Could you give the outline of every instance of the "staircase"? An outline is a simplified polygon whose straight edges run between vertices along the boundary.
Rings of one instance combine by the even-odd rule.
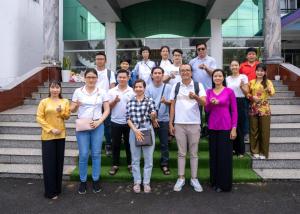
[[[300,98],[295,96],[294,92],[288,90],[288,86],[282,85],[280,81],[273,81],[276,91],[276,95],[270,99],[272,116],[271,117],[271,127],[270,150],[269,159],[264,160],[252,159],[252,167],[256,173],[264,179],[300,179]]]
[[[48,96],[48,86],[46,82],[43,86],[39,87],[38,92],[34,92],[31,97],[26,99],[24,105],[0,113],[0,176],[5,177],[23,177],[38,178],[42,177],[40,129],[39,125],[35,121],[35,117],[37,106],[41,99]],[[288,87],[283,85],[278,81],[273,81],[277,92],[275,96],[271,98],[272,118],[270,148],[270,158],[267,160],[252,160],[252,166],[256,173],[264,179],[300,179],[300,98],[294,96],[294,92],[288,91]],[[76,167],[78,154],[74,126],[76,115],[72,114],[66,124],[67,130],[64,175],[67,180]],[[199,169],[201,180],[205,173],[205,178],[208,179],[208,154],[203,150],[207,150],[207,142],[200,143]],[[165,180],[169,180],[176,179],[177,166],[176,155],[176,145],[172,144],[170,150],[171,163],[173,168],[171,168],[172,173],[171,177],[162,177]],[[243,176],[243,171],[247,165],[247,159],[238,159],[234,158],[234,164],[236,168],[234,171],[235,175],[241,175],[241,181],[245,181],[248,179]],[[84,83],[62,83],[64,98],[71,98],[75,88],[81,87]],[[157,180],[161,179],[161,172],[158,166],[160,153],[157,146],[154,156],[155,158],[155,163],[153,171],[153,179],[157,176]],[[103,156],[102,162],[103,176],[109,179],[114,179],[106,174],[110,165],[110,160]],[[122,173],[122,170],[113,178],[128,181],[128,173]],[[120,159],[125,160],[123,152]],[[248,143],[246,148],[250,149]]]

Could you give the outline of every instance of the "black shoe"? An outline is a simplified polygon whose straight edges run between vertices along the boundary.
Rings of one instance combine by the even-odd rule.
[[[93,191],[94,193],[98,193],[102,190],[101,189],[99,181],[93,181],[92,185],[93,187]]]
[[[78,191],[79,194],[86,194],[87,186],[87,182],[80,182],[79,188]]]
[[[105,145],[105,152],[107,156],[111,156],[112,154],[112,152],[111,145]]]

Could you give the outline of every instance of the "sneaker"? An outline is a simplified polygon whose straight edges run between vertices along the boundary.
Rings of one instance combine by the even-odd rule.
[[[259,154],[253,154],[253,156],[252,154],[253,158],[258,159],[260,157]]]
[[[173,189],[174,191],[178,192],[182,190],[182,188],[185,184],[185,179],[179,178],[178,178],[176,183]]]
[[[140,193],[141,191],[141,189],[140,184],[134,184],[133,189],[134,192],[136,193]]]
[[[87,186],[87,182],[80,182],[79,188],[78,191],[79,194],[86,194]]]
[[[249,142],[249,134],[246,134],[244,137],[244,141],[247,142]]]
[[[105,150],[106,156],[111,156],[112,154],[112,152],[111,145],[105,145]]]
[[[266,159],[266,156],[262,155],[259,155],[259,158],[262,159]]]
[[[203,190],[203,189],[197,178],[193,179],[191,179],[190,182],[191,186],[193,186],[195,191],[198,192],[202,192]]]
[[[97,181],[93,181],[92,185],[93,187],[93,192],[95,193],[99,193],[101,190],[100,184],[99,180]]]
[[[151,189],[150,184],[144,184],[143,186],[145,194],[146,193],[150,193],[151,191]]]

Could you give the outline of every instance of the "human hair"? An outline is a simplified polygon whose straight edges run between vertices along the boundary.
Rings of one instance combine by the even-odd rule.
[[[240,66],[240,63],[238,59],[233,59],[230,61],[230,65],[232,62],[237,62]]]
[[[124,69],[121,69],[117,71],[117,76],[121,73],[126,73],[127,76],[129,76],[129,71],[128,71]]]
[[[134,82],[133,87],[134,89],[137,83],[142,83],[144,88],[146,88],[146,84],[144,80],[142,79],[138,79]]]
[[[180,49],[175,49],[172,51],[172,54],[173,56],[175,52],[180,53],[182,55],[183,55],[183,51]]]
[[[131,61],[132,60],[126,57],[122,57],[120,61],[120,65],[122,62],[127,62],[130,66]]]
[[[149,52],[149,56],[151,54],[151,50],[148,46],[144,46],[140,48],[139,53],[141,56],[142,54],[142,52],[146,50]]]
[[[247,56],[249,52],[255,52],[256,55],[257,53],[257,49],[253,47],[248,47],[250,48],[246,49],[246,54]]]
[[[221,72],[224,78],[224,79],[222,83],[223,86],[226,87],[226,84],[225,73],[223,69],[215,69],[212,74],[212,88],[215,88],[215,84],[213,80],[213,77],[216,72]]]
[[[201,42],[197,43],[195,47],[196,47],[197,50],[198,46],[202,45],[206,46],[204,47],[207,48],[207,44],[204,42]]]
[[[160,51],[161,53],[163,49],[166,48],[167,48],[169,53],[170,53],[170,49],[169,46],[163,45],[165,46],[161,46]]]
[[[87,68],[84,74],[84,77],[86,77],[88,73],[92,73],[96,75],[98,78],[98,74],[97,71],[93,68]]]
[[[265,73],[263,77],[263,79],[261,83],[265,89],[266,87],[267,89],[267,79],[268,81],[267,77],[267,73],[266,75],[267,70],[267,66],[265,64],[261,63],[257,65],[256,68],[256,72],[258,69],[262,69]]]
[[[53,80],[49,82],[49,92],[48,97],[52,97],[51,96],[50,90],[51,86],[59,86],[60,90],[59,97],[60,99],[64,98],[62,97],[62,93],[61,82],[60,82],[56,80]]]
[[[104,51],[100,51],[96,53],[96,56],[104,56],[106,61],[106,55]]]
[[[164,69],[163,68],[159,66],[156,66],[151,69],[151,74],[153,74],[154,70],[158,69],[162,71],[162,74],[164,74]]]
[[[179,66],[179,71],[181,71],[181,67],[187,65],[190,67],[191,73],[193,70],[191,65],[187,63],[183,63],[183,64]]]

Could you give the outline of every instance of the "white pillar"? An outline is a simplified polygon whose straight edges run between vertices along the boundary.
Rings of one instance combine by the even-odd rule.
[[[110,22],[106,22],[105,25],[105,50],[107,58],[107,62],[106,67],[110,69],[115,72],[116,70],[116,64],[117,54],[116,49],[117,45],[116,34],[116,23]]]
[[[57,64],[59,61],[59,0],[44,0],[43,3],[43,33],[44,49],[43,64]]]
[[[216,61],[218,69],[219,68],[223,68],[223,47],[222,28],[222,20],[220,19],[212,19],[210,20],[211,26],[211,55]]]
[[[64,49],[63,32],[63,2],[65,1],[59,1],[59,61],[62,62],[63,60],[64,53]]]

